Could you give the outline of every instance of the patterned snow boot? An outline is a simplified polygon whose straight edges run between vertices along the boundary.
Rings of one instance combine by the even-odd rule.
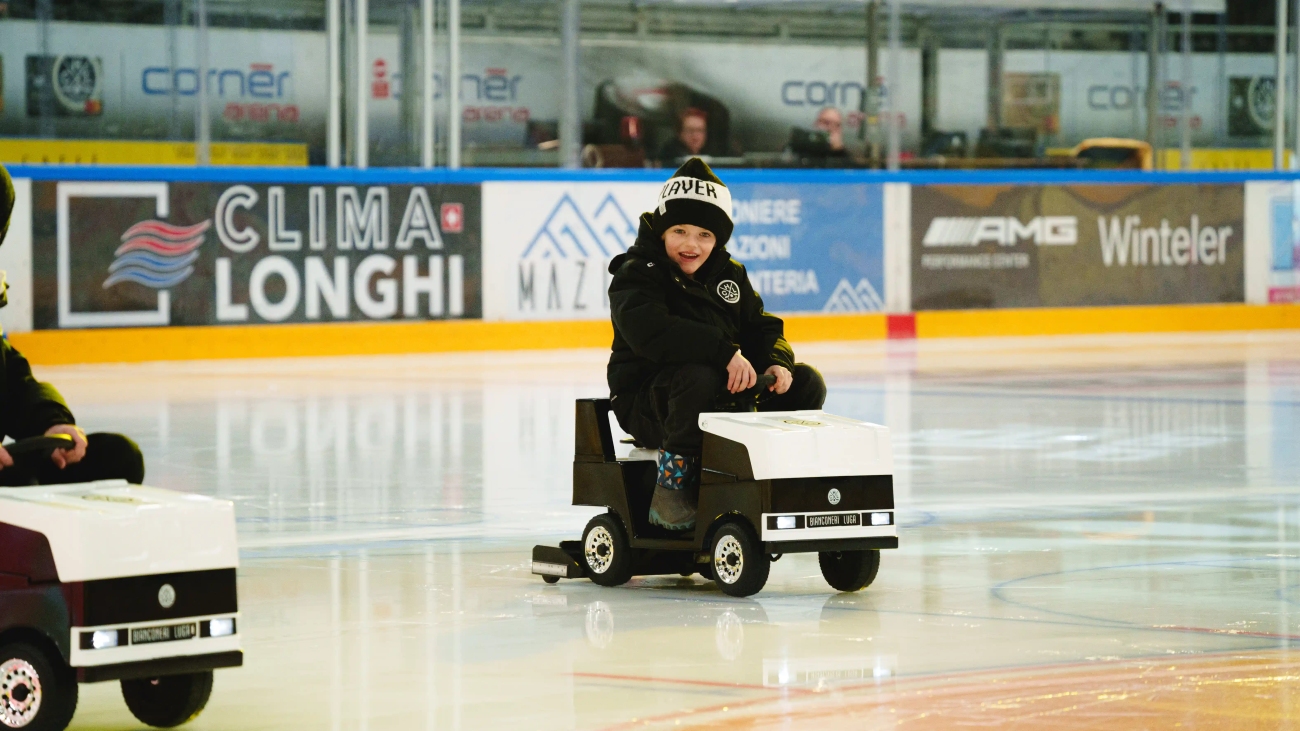
[[[682,531],[694,529],[700,472],[700,457],[682,455],[660,450],[657,457],[657,471],[656,484],[649,511],[649,519],[652,524],[674,531]]]

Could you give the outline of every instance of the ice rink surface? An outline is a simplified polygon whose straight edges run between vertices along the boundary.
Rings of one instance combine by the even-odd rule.
[[[532,544],[576,537],[593,510],[569,506],[574,398],[604,395],[604,351],[576,351],[40,368],[37,375],[59,385],[87,430],[125,431],[146,452],[149,484],[235,500],[243,554],[240,583],[245,668],[219,671],[209,709],[187,729],[269,730],[782,728],[1235,729],[1300,727],[1300,332],[794,345],[801,359],[822,368],[831,390],[825,409],[893,428],[902,547],[885,553],[877,582],[859,594],[836,594],[821,580],[815,556],[788,555],[775,564],[767,588],[753,599],[730,599],[700,577],[638,579],[617,590],[573,580],[549,587],[527,571]],[[137,729],[114,684],[85,686],[73,729]]]

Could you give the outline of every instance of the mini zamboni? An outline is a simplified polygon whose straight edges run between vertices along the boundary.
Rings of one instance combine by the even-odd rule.
[[[0,728],[59,731],[68,725],[76,708],[79,682],[118,681],[130,712],[143,723],[160,727],[176,726],[193,718],[204,708],[212,689],[213,669],[241,665],[243,659],[237,627],[236,567],[238,558],[233,507],[231,502],[114,481],[0,489]],[[48,459],[53,449],[71,446],[70,438],[58,436],[28,439],[6,445],[19,470],[29,460]]]
[[[559,547],[535,546],[530,569],[549,583],[585,577],[603,586],[619,586],[635,575],[702,574],[732,596],[749,596],[763,589],[772,562],[789,553],[818,553],[821,571],[828,584],[840,591],[859,591],[875,579],[882,549],[898,548],[893,496],[891,443],[888,428],[816,411],[703,413],[698,420],[704,435],[697,518],[694,531],[674,533],[650,524],[647,516],[656,478],[656,450],[636,448],[627,458],[617,459],[609,419],[609,399],[577,400],[572,504],[609,508],[589,522],[580,541],[563,541]],[[758,389],[771,384],[770,376],[762,376]]]

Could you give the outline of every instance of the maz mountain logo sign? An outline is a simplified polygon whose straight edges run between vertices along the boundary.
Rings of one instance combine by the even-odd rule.
[[[635,240],[636,228],[612,194],[606,194],[588,217],[569,194],[565,192],[521,254],[518,266],[517,305],[521,311],[543,312],[559,314],[569,309],[576,313],[592,310],[603,313],[608,310],[607,287],[607,265],[613,257],[626,251]],[[602,292],[592,292],[591,282],[599,282]]]
[[[638,183],[484,183],[484,215],[485,317],[492,319],[608,319],[609,264],[613,258],[627,251],[637,238],[639,211],[648,209],[654,202],[658,185]]]
[[[607,194],[588,218],[567,192],[561,198],[523,252],[520,259],[539,258],[543,259],[552,258],[576,259],[598,256],[610,258],[627,250],[635,240],[637,230],[633,221],[622,209],[612,194]]]
[[[851,285],[849,279],[841,279],[824,306],[822,311],[826,313],[840,313],[879,312],[884,310],[884,301],[866,277],[860,279],[856,286]]]

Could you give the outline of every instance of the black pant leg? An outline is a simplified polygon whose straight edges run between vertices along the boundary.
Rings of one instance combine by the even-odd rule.
[[[703,438],[698,426],[699,413],[711,410],[724,384],[721,373],[708,366],[697,364],[685,364],[664,368],[635,394],[621,397],[615,401],[615,412],[621,426],[643,447],[666,450],[678,454],[693,456],[701,455]],[[618,403],[624,398],[630,398],[630,404],[623,406]]]
[[[633,437],[637,446],[656,450],[663,441],[662,427],[656,415],[657,411],[654,407],[653,379],[636,392],[619,395],[613,400],[611,407],[621,428]]]
[[[823,377],[812,365],[797,363],[792,372],[793,381],[791,387],[783,394],[773,395],[761,400],[758,405],[759,411],[788,411],[821,409],[824,403],[827,391]]]
[[[123,479],[132,484],[142,484],[144,477],[144,462],[142,452],[134,442],[124,435],[109,433],[94,433],[87,436],[88,445],[85,456],[82,460],[61,470],[51,462],[41,465],[37,470],[37,481],[41,484],[65,484],[114,479]]]
[[[666,409],[662,417],[664,436],[662,449],[679,455],[698,456],[702,453],[703,435],[698,425],[700,413],[713,410],[718,396],[725,384],[720,373],[712,367],[699,364],[686,364],[677,368],[669,381],[667,390]]]

